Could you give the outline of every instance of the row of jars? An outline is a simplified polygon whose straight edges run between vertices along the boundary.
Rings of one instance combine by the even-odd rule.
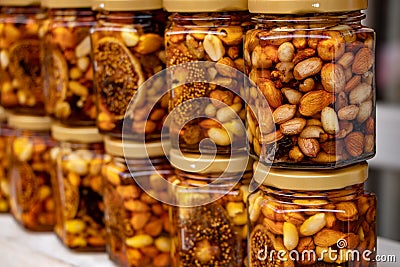
[[[16,220],[25,228],[35,231],[48,231],[53,229],[63,243],[71,249],[82,251],[102,251],[107,247],[110,258],[120,266],[236,266],[240,267],[247,266],[375,266],[376,244],[376,198],[374,194],[364,191],[364,183],[368,175],[367,163],[360,163],[349,167],[332,170],[305,170],[271,169],[261,163],[255,163],[246,156],[218,156],[211,161],[196,154],[183,153],[171,148],[168,156],[172,166],[165,157],[165,153],[160,143],[150,143],[145,146],[131,142],[125,142],[107,137],[103,142],[103,137],[86,128],[66,128],[58,124],[51,125],[43,119],[11,115],[8,123],[14,137],[8,140],[11,162],[9,167],[11,212]],[[255,183],[260,186],[256,191],[250,192]]]
[[[95,0],[92,5],[79,1],[61,1],[45,0],[42,4],[48,11],[38,8],[15,6],[3,0],[11,6],[3,7],[0,19],[1,103],[7,109],[42,115],[47,114],[66,125],[75,126],[97,125],[101,133],[121,139],[122,131],[125,137],[134,140],[157,140],[165,127],[169,126],[172,145],[190,153],[197,153],[201,150],[209,153],[216,147],[201,141],[208,138],[216,145],[218,153],[242,152],[249,147],[253,156],[279,167],[323,168],[344,166],[371,158],[375,153],[375,92],[374,69],[375,40],[374,31],[360,24],[365,15],[360,11],[367,8],[366,1],[354,0],[343,8],[341,2],[331,5],[325,0],[318,6],[298,5],[297,1],[288,1],[284,7],[275,5],[270,0],[258,1],[228,1],[185,5],[178,1],[128,1],[119,2]],[[172,14],[166,27],[166,13],[161,11],[162,6]],[[257,16],[246,12],[248,7]],[[169,66],[167,73],[159,72]],[[164,124],[169,112],[168,125]]]

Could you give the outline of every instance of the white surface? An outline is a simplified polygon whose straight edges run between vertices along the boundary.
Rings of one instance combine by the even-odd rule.
[[[78,253],[70,251],[63,246],[54,233],[33,233],[25,231],[19,227],[10,215],[0,215],[0,266],[3,267],[91,267],[116,267],[108,258],[107,253]],[[397,262],[382,262],[378,263],[378,267],[391,267],[400,266],[400,243],[382,238],[378,238],[378,254],[387,256],[391,255],[395,255]]]
[[[400,154],[400,105],[383,105],[380,103],[378,103],[377,108],[377,145],[377,152],[376,157],[369,161],[371,167],[375,167],[400,170],[400,160],[399,162]]]

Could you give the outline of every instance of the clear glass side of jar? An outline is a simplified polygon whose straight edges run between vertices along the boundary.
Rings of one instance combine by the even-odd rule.
[[[50,136],[49,131],[31,131],[14,129],[14,136],[12,142],[9,143],[10,149],[10,167],[9,171],[10,183],[10,210],[15,219],[24,227],[33,231],[52,231],[55,223],[55,210],[54,197],[51,177],[54,170],[50,153],[51,149],[56,146],[56,142]]]
[[[247,255],[246,251],[247,245],[247,209],[246,200],[249,193],[248,190],[249,179],[252,173],[246,172],[238,183],[236,183],[238,177],[233,174],[229,177],[220,178],[220,182],[214,183],[218,175],[211,175],[191,174],[176,170],[176,176],[171,179],[172,183],[181,187],[173,190],[172,194],[178,199],[178,205],[171,207],[170,211],[172,220],[173,250],[173,266],[187,267],[192,266],[244,266]],[[206,199],[214,198],[217,194],[220,199],[201,206],[187,206],[195,201],[202,199]],[[198,188],[205,185],[209,185],[206,189],[198,190],[194,192],[189,189],[194,188]]]
[[[93,70],[91,56],[90,28],[95,24],[95,13],[89,9],[83,8],[81,9],[50,9],[48,12],[48,18],[43,27],[41,39],[42,45],[41,56],[44,85],[45,106],[47,114],[57,120],[66,125],[73,126],[82,126],[95,125],[96,113],[93,84]]]
[[[248,200],[249,210],[249,267],[256,266],[266,266],[273,263],[278,264],[278,256],[290,266],[318,265],[331,266],[375,266],[376,244],[377,235],[376,230],[376,198],[374,194],[364,191],[364,184],[359,184],[341,189],[317,192],[305,191],[295,191],[283,190],[261,186],[259,190],[249,196]]]
[[[93,64],[95,72],[96,102],[98,111],[97,124],[100,132],[117,138],[121,138],[124,124],[124,132],[124,138],[135,140],[159,140],[164,120],[168,112],[169,94],[163,95],[165,80],[163,74],[139,87],[146,81],[165,68],[165,55],[163,33],[166,21],[165,13],[160,10],[148,11],[100,12],[97,17],[98,21],[91,34],[93,45]],[[135,105],[128,105],[134,96],[136,100]],[[140,94],[135,94],[140,87]]]
[[[228,153],[232,150],[242,151],[245,146],[245,138],[244,131],[240,131],[240,126],[245,117],[244,102],[240,96],[244,95],[242,71],[244,71],[243,54],[243,36],[248,26],[249,16],[247,12],[225,12],[221,13],[176,13],[170,16],[169,23],[165,33],[166,45],[167,68],[183,64],[187,65],[170,69],[167,79],[171,90],[170,112],[174,109],[170,129],[170,135],[179,137],[170,139],[174,148],[180,147],[184,152],[199,153],[199,145],[202,140],[208,137],[217,145],[218,153]],[[221,63],[215,66],[200,64],[188,64],[190,62],[206,61],[212,63]],[[205,149],[213,150],[215,146],[204,146]]]
[[[0,26],[2,30],[0,33],[0,52],[1,56],[0,83],[1,92],[0,99],[2,106],[7,109],[22,114],[44,115],[43,82],[40,67],[40,54],[39,31],[45,18],[44,10],[37,6],[31,6],[27,7],[1,7]]]
[[[129,267],[143,267],[172,266],[170,253],[171,249],[171,238],[170,234],[171,226],[168,213],[168,205],[154,199],[141,188],[135,181],[129,171],[128,167],[134,167],[137,172],[137,178],[148,181],[157,195],[169,193],[163,188],[158,188],[156,182],[160,175],[153,171],[147,160],[133,159],[125,159],[114,156],[111,162],[103,166],[104,197],[106,224],[108,236],[107,248],[110,258],[120,266]],[[172,175],[172,170],[166,158],[161,157],[157,158],[150,158],[151,163],[166,180]]]
[[[107,158],[105,155],[103,143],[80,143],[61,141],[59,147],[59,151],[56,158],[55,191],[56,196],[55,198],[57,206],[56,213],[57,220],[56,221],[55,232],[66,247],[79,251],[104,251],[106,242],[106,232],[104,219],[103,188],[101,172],[102,167]]]
[[[362,25],[361,21],[366,15],[359,12],[325,14],[276,16],[259,15],[255,17],[256,27],[246,33],[244,54],[246,73],[262,93],[258,95],[255,85],[249,87],[247,99],[256,108],[252,112],[247,106],[247,126],[252,154],[262,161],[270,160],[268,156],[271,150],[275,150],[274,167],[322,168],[341,167],[371,158],[375,155],[375,34],[373,30]],[[262,127],[255,117],[264,117]],[[270,109],[266,111],[265,102],[269,104]]]
[[[13,129],[9,128],[6,123],[0,123],[0,213],[5,213],[9,212],[10,206],[10,199],[9,201],[10,193],[10,181],[9,177],[10,161],[10,151],[11,147],[7,144],[13,143]]]

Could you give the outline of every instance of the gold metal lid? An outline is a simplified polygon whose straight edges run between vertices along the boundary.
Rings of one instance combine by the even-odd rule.
[[[338,12],[342,12],[367,9],[368,5],[368,0],[248,0],[248,8],[251,13],[278,14],[294,14],[317,13]]]
[[[182,153],[176,149],[171,149],[170,154],[170,161],[172,166],[178,169],[186,172],[207,174],[205,173],[239,173],[245,171],[251,171],[252,169],[253,160],[247,155],[239,155],[225,156],[215,155],[217,156],[200,154]]]
[[[42,7],[50,8],[91,8],[92,4],[92,1],[90,0],[41,0],[41,3]]]
[[[99,143],[104,141],[103,135],[101,135],[96,127],[80,127],[78,128],[66,127],[57,123],[53,123],[51,126],[51,130],[52,136],[55,140],[61,141],[65,141],[85,143]]]
[[[247,11],[247,0],[202,0],[198,1],[180,0],[164,0],[163,3],[165,9],[169,12],[213,12],[236,11]]]
[[[40,0],[0,0],[0,6],[25,6],[40,5]]]
[[[44,131],[49,131],[51,127],[51,121],[50,117],[44,116],[34,116],[18,115],[10,113],[8,117],[8,124],[10,127],[22,130]]]
[[[269,168],[264,165],[259,163],[254,170],[254,179],[259,183],[261,183],[266,186],[289,190],[302,190],[315,191],[341,189],[349,186],[362,183],[366,181],[368,177],[368,164],[366,162],[347,167],[338,169],[320,170],[298,170],[275,168]]]
[[[114,156],[130,158],[134,159],[138,159],[150,157],[158,157],[165,156],[165,153],[168,153],[170,148],[169,142],[163,146],[161,142],[153,142],[144,144],[139,142],[131,142],[124,140],[124,142],[119,139],[115,139],[108,137],[104,138],[105,145],[105,149],[107,153]]]
[[[134,11],[149,10],[153,10],[162,9],[163,5],[162,4],[162,0],[92,0],[92,9],[95,10],[118,11]]]

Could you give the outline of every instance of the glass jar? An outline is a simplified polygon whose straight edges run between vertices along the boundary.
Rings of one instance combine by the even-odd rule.
[[[95,71],[96,94],[98,111],[97,124],[99,131],[115,138],[121,138],[123,127],[130,130],[124,132],[124,136],[134,141],[141,141],[144,137],[148,140],[159,140],[163,122],[168,112],[168,95],[162,96],[165,80],[163,75],[152,77],[165,68],[165,56],[163,35],[166,20],[161,0],[147,1],[142,0],[126,1],[112,1],[94,0],[92,8],[98,10],[97,23],[91,34],[93,45],[93,56]],[[133,97],[137,97],[136,105],[128,105]],[[137,95],[139,87],[147,80]],[[152,106],[152,110],[147,110],[148,106]]]
[[[264,170],[265,166],[260,163],[256,169],[255,179],[262,183],[258,190],[251,194],[248,199],[250,224],[249,229],[249,267],[266,266],[375,266],[376,244],[377,235],[376,230],[376,198],[374,194],[364,191],[364,184],[368,174],[368,163],[362,163],[341,169],[316,171],[305,171],[277,169],[270,169],[269,173]]]
[[[169,25],[165,31],[167,67],[173,67],[168,69],[168,86],[172,89],[170,104],[171,120],[170,131],[172,146],[188,153],[198,153],[201,141],[209,137],[217,147],[218,153],[228,154],[232,151],[243,151],[245,147],[245,131],[241,128],[245,115],[244,103],[241,97],[243,93],[243,74],[244,70],[243,55],[243,36],[249,22],[247,10],[247,1],[236,0],[230,1],[187,1],[165,0],[164,7],[170,12],[175,12],[169,18]],[[215,146],[202,143],[202,151],[213,150]]]
[[[9,204],[10,186],[8,173],[10,160],[9,157],[10,153],[8,144],[10,143],[12,139],[11,135],[12,135],[13,130],[7,126],[7,116],[6,112],[3,107],[0,106],[0,213],[5,213],[9,211]]]
[[[112,156],[112,161],[103,167],[105,212],[108,238],[108,249],[109,257],[120,266],[127,267],[151,267],[172,266],[170,254],[171,249],[170,224],[168,213],[168,205],[158,199],[164,199],[168,194],[168,189],[157,182],[161,177],[167,179],[172,175],[172,169],[164,155],[160,142],[146,144],[146,147],[141,144],[113,139],[107,137],[105,140],[106,152]],[[137,179],[146,182],[147,186],[143,187],[137,183]],[[147,148],[149,159],[145,158]],[[153,198],[153,194],[157,194],[157,199]],[[151,191],[143,190],[151,187]]]
[[[246,200],[249,193],[248,188],[251,176],[251,163],[246,156],[230,158],[219,156],[212,161],[207,160],[201,161],[196,155],[184,154],[184,163],[181,156],[176,155],[176,150],[171,150],[171,162],[176,168],[176,176],[170,179],[174,186],[171,193],[176,199],[176,205],[171,208],[173,244],[173,266],[181,267],[208,266],[244,266],[247,244],[247,209]],[[230,161],[232,165],[228,167]]]
[[[324,0],[313,6],[307,2],[287,1],[281,5],[274,1],[264,0],[262,1],[249,1],[250,12],[259,13],[253,19],[256,24],[254,28],[246,33],[244,50],[246,71],[261,93],[259,98],[255,86],[251,86],[248,92],[248,101],[256,107],[254,111],[247,110],[247,126],[253,154],[265,163],[271,150],[275,150],[275,157],[273,161],[275,167],[318,168],[344,167],[373,157],[375,153],[375,35],[373,30],[362,25],[361,22],[366,16],[360,11],[367,8],[367,1],[355,0],[344,2]],[[256,112],[259,118],[263,116],[263,126],[255,119]],[[269,105],[269,110],[264,108],[266,101]]]
[[[13,114],[9,114],[8,121],[9,126],[13,129],[13,139],[10,143],[10,167],[9,171],[10,187],[10,210],[15,219],[24,227],[33,231],[52,231],[55,223],[55,206],[51,180],[52,173],[54,170],[51,158],[51,149],[56,146],[56,142],[50,137],[50,119],[46,117],[17,115]]]
[[[95,23],[95,13],[90,9],[91,5],[90,1],[83,1],[77,0],[69,1],[47,0],[42,5],[48,9],[48,19],[44,27],[42,39],[43,51],[42,55],[44,79],[45,105],[47,114],[63,124],[70,126],[86,126],[95,125],[96,113],[93,85],[93,72],[91,56],[91,50],[90,29]]]
[[[2,5],[0,20],[0,70],[0,83],[1,89],[0,100],[3,107],[20,114],[39,115],[45,115],[43,96],[43,83],[41,75],[40,60],[39,30],[45,17],[43,9],[38,5],[38,1],[30,0],[12,1],[14,0],[2,0],[0,4]]]
[[[103,188],[101,173],[101,169],[104,162],[108,162],[104,152],[103,137],[98,132],[97,128],[91,127],[69,128],[53,123],[52,128],[52,134],[53,138],[59,141],[59,149],[56,166],[55,187],[57,207],[56,211],[57,219],[55,229],[56,233],[66,247],[81,251],[104,251],[106,242],[106,232],[104,219]]]

